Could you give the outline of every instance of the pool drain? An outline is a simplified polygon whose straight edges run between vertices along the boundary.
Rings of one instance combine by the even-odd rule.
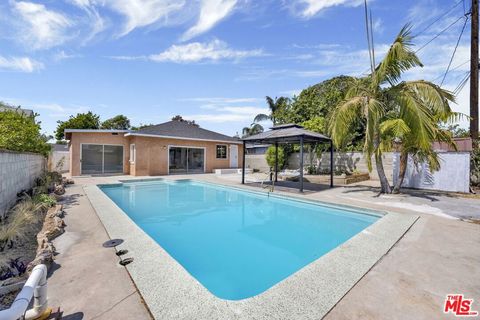
[[[132,263],[134,259],[132,258],[124,258],[126,259],[122,259],[119,263],[120,265],[125,266],[131,263],[131,261]]]
[[[107,248],[112,247],[118,246],[119,245],[123,243],[125,241],[122,239],[111,239],[113,240],[109,240],[103,243],[103,247]]]
[[[124,249],[117,251],[116,254],[118,256],[124,255],[129,252],[127,251],[129,250]]]

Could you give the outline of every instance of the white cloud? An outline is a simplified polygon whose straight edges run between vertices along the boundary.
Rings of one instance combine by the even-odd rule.
[[[0,56],[0,70],[18,71],[30,73],[39,70],[43,69],[44,65],[36,60],[31,59],[27,57],[12,57],[8,58],[6,57]]]
[[[182,37],[182,40],[186,41],[191,39],[198,35],[207,31],[214,27],[220,21],[225,18],[232,12],[234,8],[237,3],[237,0],[202,0],[200,12],[198,20],[196,24],[186,31]]]
[[[237,80],[261,80],[269,78],[282,79],[295,77],[296,78],[320,78],[329,75],[327,71],[322,69],[318,70],[312,69],[305,70],[285,69],[275,69],[255,68],[251,68],[242,74]]]
[[[183,45],[173,45],[165,51],[159,54],[148,56],[149,59],[156,62],[164,62],[185,63],[198,62],[208,60],[213,61],[226,60],[238,60],[243,58],[263,56],[266,54],[261,50],[258,49],[254,50],[236,50],[229,48],[225,42],[216,39],[208,43],[195,42]]]
[[[104,30],[106,26],[104,19],[100,15],[96,7],[95,8],[94,0],[69,0],[72,4],[82,9],[86,13],[86,17],[87,23],[90,29],[89,33],[83,41],[83,43],[86,43],[94,38],[96,35]]]
[[[191,119],[199,122],[212,123],[230,123],[235,122],[240,123],[243,125],[249,125],[257,114],[262,113],[269,113],[268,108],[265,107],[265,103],[263,98],[252,98],[248,97],[242,98],[216,97],[200,97],[198,98],[190,98],[180,99],[180,101],[191,102],[193,103],[192,107],[199,110],[203,110],[204,112],[184,116],[185,119]],[[196,103],[200,103],[200,105],[196,105]]]
[[[211,113],[201,114],[197,114],[185,116],[185,118],[190,119],[195,119],[196,121],[200,121],[214,123],[233,122],[237,122],[244,121],[251,122],[257,114],[262,113],[267,113],[269,112],[267,108],[251,106],[210,106]]]
[[[53,59],[58,62],[59,61],[76,58],[78,58],[82,56],[78,54],[68,53],[66,51],[62,50],[53,55]]]
[[[22,21],[19,24],[19,39],[25,44],[34,49],[46,49],[60,45],[67,40],[67,29],[74,24],[63,14],[48,9],[43,5],[30,2],[20,1],[22,2],[14,2],[13,7],[15,12]]]
[[[295,13],[295,14],[307,19],[313,17],[323,10],[332,7],[344,5],[343,6],[355,7],[363,4],[363,0],[296,0],[292,2],[289,1],[288,3]]]
[[[103,4],[115,11],[126,17],[126,22],[119,36],[123,36],[129,33],[136,28],[143,27],[162,22],[166,24],[168,22],[170,15],[184,8],[185,1],[181,0],[103,0],[102,4]],[[79,1],[85,2],[85,0],[76,0]]]

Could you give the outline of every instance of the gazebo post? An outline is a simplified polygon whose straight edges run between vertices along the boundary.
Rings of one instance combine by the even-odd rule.
[[[275,142],[275,169],[274,167],[275,172],[275,176],[274,181],[277,182],[278,182],[278,142]]]
[[[244,139],[243,144],[243,152],[242,159],[243,157],[242,166],[242,184],[245,184],[245,173],[246,165],[245,161],[246,157],[246,142]]]
[[[334,184],[333,185],[334,174],[333,170],[334,166],[334,159],[333,155],[334,153],[333,142],[334,141],[330,140],[330,188],[333,188]]]
[[[300,192],[304,193],[303,192],[303,183],[304,185],[303,179],[304,161],[304,138],[302,135],[300,138]]]

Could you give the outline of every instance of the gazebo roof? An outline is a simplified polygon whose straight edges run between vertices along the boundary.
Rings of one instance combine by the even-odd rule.
[[[269,143],[267,144],[278,142],[278,143],[299,142],[302,136],[304,143],[321,142],[329,142],[332,140],[330,138],[322,134],[310,131],[305,129],[301,126],[296,124],[285,124],[283,125],[279,125],[271,128],[271,130],[241,139],[244,141],[252,143]]]

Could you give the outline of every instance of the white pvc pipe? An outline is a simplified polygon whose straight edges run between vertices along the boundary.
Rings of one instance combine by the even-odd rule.
[[[0,320],[17,320],[25,315],[25,319],[33,319],[37,318],[45,312],[47,308],[47,283],[46,279],[47,273],[47,267],[43,264],[35,267],[22,289],[15,299],[10,308],[5,310],[0,311]],[[26,311],[33,295],[34,301],[33,309]]]

